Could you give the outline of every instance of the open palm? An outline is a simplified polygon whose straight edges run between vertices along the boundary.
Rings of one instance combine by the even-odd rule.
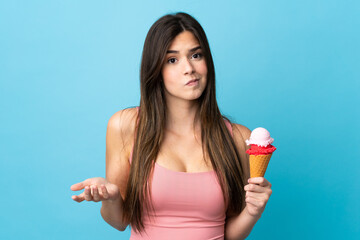
[[[96,178],[91,178],[87,179],[82,182],[77,183],[71,186],[71,190],[76,191],[78,191],[84,189],[84,190],[85,191],[78,195],[73,195],[72,198],[74,201],[81,202],[85,200],[88,201],[92,201],[97,202],[107,200],[114,200],[118,198],[120,194],[119,193],[119,189],[117,185],[111,183],[105,179],[101,177],[94,177]]]

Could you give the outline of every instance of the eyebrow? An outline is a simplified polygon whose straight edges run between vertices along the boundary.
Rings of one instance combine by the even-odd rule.
[[[201,49],[201,46],[197,46],[197,47],[190,49],[189,52],[193,52],[199,49]],[[167,50],[167,53],[179,53],[179,51],[173,50]]]

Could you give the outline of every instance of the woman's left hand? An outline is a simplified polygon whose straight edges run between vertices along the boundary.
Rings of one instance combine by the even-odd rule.
[[[271,187],[271,183],[264,178],[262,177],[256,177],[254,178],[249,178],[248,180],[249,184],[245,185],[244,190],[246,191],[246,195],[245,199],[246,205],[245,209],[248,213],[249,214],[255,217],[260,217],[262,214],[264,210],[268,200],[272,193]]]

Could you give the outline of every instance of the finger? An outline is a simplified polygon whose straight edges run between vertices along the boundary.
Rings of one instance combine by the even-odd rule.
[[[267,188],[261,186],[256,184],[249,184],[245,186],[244,189],[245,191],[249,191],[253,192],[262,193],[266,192]]]
[[[247,191],[245,197],[250,197],[254,198],[258,200],[264,199],[268,199],[268,197],[267,193],[262,193]]]
[[[84,196],[86,201],[91,201],[92,199],[91,191],[89,186],[86,186],[84,192]]]
[[[246,197],[245,202],[249,203],[259,208],[265,207],[264,206],[264,202],[255,198],[251,197]]]
[[[101,189],[102,193],[104,199],[108,199],[109,198],[109,194],[106,187],[104,186],[106,185],[101,185]]]
[[[74,184],[69,188],[73,191],[78,191],[84,188],[84,186],[83,182],[78,183]]]
[[[100,195],[99,197],[98,187],[96,186],[91,186],[91,187],[93,191],[93,200],[96,202],[100,201]]]
[[[85,181],[78,183],[74,184],[70,187],[72,191],[78,191],[84,189],[85,186],[89,184],[89,182],[87,178]]]
[[[270,186],[271,188],[271,186],[270,182],[263,177],[257,177],[253,178],[249,178],[248,181],[248,182],[253,184],[257,184],[264,187]]]
[[[73,200],[80,203],[80,202],[84,201],[84,194],[83,193],[79,195],[73,195],[72,198]]]
[[[100,186],[97,186],[99,195],[101,199],[103,197],[103,193],[101,188],[101,184]]]

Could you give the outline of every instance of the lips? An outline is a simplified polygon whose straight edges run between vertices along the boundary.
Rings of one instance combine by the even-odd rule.
[[[186,85],[190,84],[199,80],[200,79],[193,79],[191,80],[186,83]]]

